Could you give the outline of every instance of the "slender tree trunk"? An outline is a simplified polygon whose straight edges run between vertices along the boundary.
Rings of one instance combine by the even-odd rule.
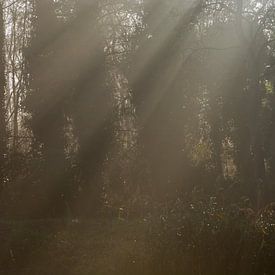
[[[271,180],[274,181],[275,181],[275,95],[272,96],[271,106],[273,107],[272,109],[271,118],[271,122],[269,142],[269,148],[271,156],[270,159],[270,172]],[[275,89],[275,80],[273,80],[273,89]],[[275,92],[274,90],[273,93]]]
[[[16,38],[16,14],[15,10],[13,10],[12,19],[12,25],[13,23],[12,30],[12,56],[11,60],[12,64],[11,63],[12,71],[12,84],[13,104],[13,152],[15,153],[17,152],[18,136],[18,89],[16,83],[16,47],[17,43]]]
[[[4,47],[5,35],[4,27],[3,8],[3,4],[4,3],[0,2],[0,192],[3,187],[4,173],[5,154],[6,152],[6,132],[5,101],[5,51]]]

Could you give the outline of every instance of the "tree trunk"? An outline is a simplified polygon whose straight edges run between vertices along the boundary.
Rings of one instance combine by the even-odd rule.
[[[5,154],[6,152],[6,143],[7,139],[6,132],[6,127],[5,106],[5,51],[4,47],[5,35],[4,27],[3,8],[3,4],[4,3],[0,2],[0,192],[3,187],[4,175]]]

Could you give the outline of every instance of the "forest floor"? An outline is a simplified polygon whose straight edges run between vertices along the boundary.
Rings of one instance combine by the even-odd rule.
[[[77,220],[68,222],[61,220],[38,220],[34,221],[0,221],[0,274],[7,275],[12,274],[21,275],[83,275],[100,275],[119,274],[123,275],[132,274],[147,274],[149,262],[148,258],[149,249],[146,243],[148,226],[142,221],[129,222],[118,220],[103,222],[87,221],[79,223]]]

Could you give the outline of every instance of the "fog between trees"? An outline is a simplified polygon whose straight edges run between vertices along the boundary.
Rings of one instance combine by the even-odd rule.
[[[124,223],[114,229],[119,236],[125,231],[132,239],[142,237],[141,261],[134,265],[124,262],[110,271],[92,264],[89,269],[49,271],[50,274],[127,274],[165,274],[275,274],[275,267],[272,258],[275,254],[274,202],[275,196],[275,0],[269,0],[50,0],[1,0],[0,6],[0,210],[2,223],[25,221],[36,224],[23,230],[38,230],[37,221],[64,221],[63,231],[70,236],[70,226],[76,222],[79,230],[84,227],[94,228],[94,235],[83,237],[75,246],[100,235],[94,222]],[[32,270],[15,263],[14,249],[8,245],[1,261],[6,270]],[[4,233],[3,240],[10,240],[12,235]],[[106,260],[111,267],[114,254]],[[35,249],[33,245],[27,244],[24,249]],[[105,229],[107,241],[112,233]],[[123,256],[127,248],[123,244],[121,250]],[[140,225],[132,231],[132,224]],[[118,237],[117,245],[124,243]]]

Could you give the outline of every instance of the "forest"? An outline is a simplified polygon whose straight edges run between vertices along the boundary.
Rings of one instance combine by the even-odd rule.
[[[0,0],[0,275],[230,275],[275,275],[275,0]]]

